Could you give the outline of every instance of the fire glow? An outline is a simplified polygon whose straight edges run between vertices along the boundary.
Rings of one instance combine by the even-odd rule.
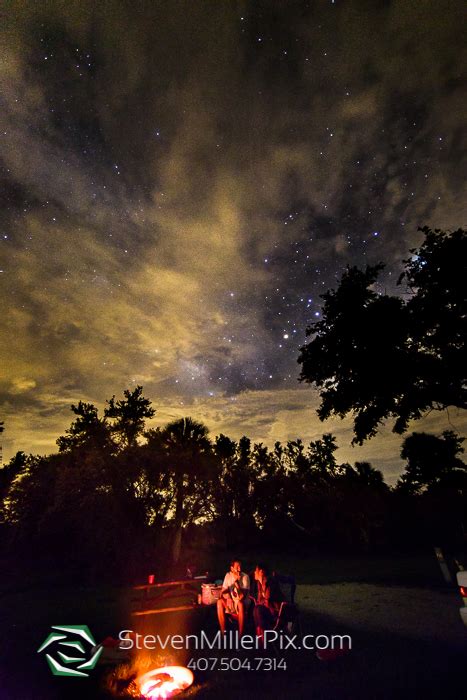
[[[154,669],[140,676],[136,681],[142,696],[148,700],[167,699],[179,693],[187,688],[192,684],[194,679],[193,674],[188,668],[181,666],[167,666]]]

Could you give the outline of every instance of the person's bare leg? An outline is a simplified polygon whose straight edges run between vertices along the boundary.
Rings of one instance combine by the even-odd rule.
[[[225,632],[225,602],[221,597],[217,602],[217,612],[220,629],[223,635]]]
[[[241,637],[243,636],[245,617],[245,606],[243,600],[238,602],[238,618],[239,632],[239,636]]]

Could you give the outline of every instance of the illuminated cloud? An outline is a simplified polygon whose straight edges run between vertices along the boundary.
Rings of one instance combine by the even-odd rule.
[[[16,394],[21,394],[29,391],[35,388],[36,384],[35,380],[31,379],[28,379],[24,377],[19,377],[12,380],[10,390],[11,394],[15,395]]]
[[[378,9],[331,5],[304,14],[295,6],[271,6],[261,14],[247,3],[190,4],[176,0],[137,7],[122,3],[10,3],[2,19],[2,127],[0,151],[3,167],[0,282],[3,298],[0,395],[6,427],[4,446],[7,457],[17,449],[47,452],[70,422],[69,404],[83,398],[102,407],[105,399],[139,383],[158,409],[157,421],[192,412],[215,432],[244,433],[270,444],[293,435],[315,440],[325,430],[312,411],[317,402],[310,388],[296,386],[298,349],[305,341],[305,327],[318,317],[322,293],[336,282],[347,264],[389,263],[380,287],[393,290],[401,260],[419,240],[418,224],[452,228],[462,223],[459,48],[463,39],[458,11],[428,13],[401,1]],[[383,440],[387,472],[398,465],[398,437]],[[351,432],[335,427],[343,450]]]

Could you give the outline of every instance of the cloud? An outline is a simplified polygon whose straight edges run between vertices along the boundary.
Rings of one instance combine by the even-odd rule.
[[[322,422],[318,420],[315,411],[319,401],[316,391],[307,387],[301,387],[296,389],[245,391],[237,395],[201,396],[191,399],[182,394],[166,398],[157,397],[146,391],[145,395],[152,400],[156,413],[155,417],[148,423],[148,427],[162,426],[174,420],[188,416],[207,424],[211,439],[222,433],[236,440],[246,434],[253,442],[262,443],[272,449],[276,441],[284,442],[301,438],[305,444],[322,438],[324,433],[331,433],[336,436],[338,448],[336,456],[339,463],[348,462],[367,461],[383,473],[388,484],[394,485],[405,466],[400,457],[400,453],[404,437],[393,433],[389,423],[384,425],[376,437],[365,442],[363,446],[350,445],[353,436],[351,419],[332,418]],[[62,435],[73,419],[70,409],[71,403],[77,403],[78,399],[89,400],[87,396],[64,395],[60,400],[55,393],[42,395],[34,406],[24,405],[21,412],[8,413],[4,445],[10,456],[28,444],[30,452],[42,454],[54,451],[57,437]],[[456,410],[431,413],[418,421],[413,421],[409,426],[408,435],[413,431],[440,434],[444,430],[454,430],[460,434],[467,431],[467,418],[464,411]],[[101,401],[96,404],[102,411],[105,404]]]
[[[19,377],[12,380],[10,390],[11,394],[21,394],[29,391],[35,388],[36,384],[35,380],[31,379],[28,379],[24,377]]]
[[[0,363],[6,370],[0,388],[8,430],[19,450],[49,446],[69,423],[68,404],[81,398],[100,405],[109,396],[141,382],[163,416],[194,407],[209,426],[236,435],[243,431],[269,443],[296,433],[316,437],[322,429],[313,414],[310,394],[296,389],[298,347],[321,305],[319,295],[335,283],[347,264],[388,261],[388,276],[418,241],[417,225],[457,226],[464,212],[461,202],[460,72],[457,53],[463,40],[458,10],[427,12],[403,2],[372,9],[347,4],[303,13],[292,3],[261,13],[247,3],[189,3],[147,3],[137,8],[117,1],[101,6],[87,2],[9,3],[2,33],[4,121],[0,150],[4,171],[2,222],[2,298],[9,300],[1,321]]]

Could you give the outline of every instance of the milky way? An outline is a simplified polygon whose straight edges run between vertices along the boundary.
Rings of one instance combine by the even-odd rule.
[[[463,101],[463,2],[178,2],[80,2],[11,2],[2,12],[1,198],[2,342],[0,351],[2,416],[5,420],[4,448],[7,458],[19,449],[42,453],[54,450],[54,440],[71,422],[70,404],[83,398],[102,407],[106,399],[140,383],[157,410],[155,425],[185,414],[205,421],[211,430],[273,443],[291,437],[316,438],[329,429],[338,435],[343,457],[354,460],[365,456],[389,475],[396,473],[400,439],[388,432],[359,451],[349,449],[349,422],[319,423],[314,412],[318,400],[312,388],[299,385],[297,358],[308,325],[319,318],[322,292],[335,285],[346,266],[387,262],[378,290],[395,293],[401,262],[420,241],[419,224],[448,229],[464,224],[462,147]],[[432,430],[463,426],[465,418],[455,412],[429,419]]]

